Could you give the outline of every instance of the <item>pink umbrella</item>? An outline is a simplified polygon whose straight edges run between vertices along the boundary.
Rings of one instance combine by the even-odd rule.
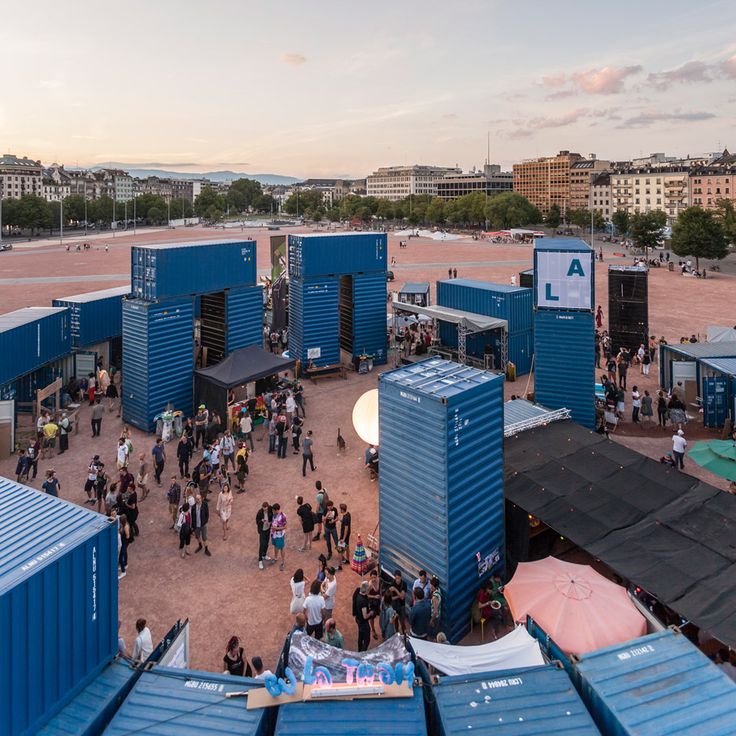
[[[539,561],[520,563],[512,579],[504,588],[504,594],[516,622],[525,622],[527,614],[567,653],[581,654],[630,640],[646,634],[646,620],[631,601],[625,589],[602,576],[589,566],[567,562],[551,557]]]

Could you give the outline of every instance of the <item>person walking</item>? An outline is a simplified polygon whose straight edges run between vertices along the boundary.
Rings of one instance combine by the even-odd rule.
[[[152,449],[152,455],[154,459],[155,470],[154,474],[157,485],[161,487],[161,475],[165,466],[166,455],[165,448],[162,438],[157,438],[154,446]]]
[[[17,483],[25,481],[27,482],[30,468],[30,462],[27,453],[25,449],[20,449],[18,452],[18,458],[15,471]]]
[[[119,525],[119,536],[120,540],[118,561],[120,570],[118,575],[118,579],[125,577],[128,564],[128,547],[132,538],[132,533],[126,515],[117,516]]]
[[[641,409],[641,415],[644,421],[648,423],[652,420],[653,414],[653,400],[648,390],[644,390],[644,395],[641,400],[642,404]]]
[[[314,514],[311,505],[307,502],[305,502],[302,496],[296,496],[297,508],[297,515],[300,519],[304,536],[303,545],[297,549],[301,552],[311,549],[311,539],[314,528]]]
[[[663,391],[659,390],[657,394],[657,403],[658,425],[659,427],[666,428],[667,418],[667,402],[666,397]]]
[[[135,480],[136,488],[140,494],[140,501],[145,500],[149,492],[148,484],[149,478],[148,467],[146,462],[144,453],[140,453],[139,458],[140,465]]]
[[[309,430],[306,437],[303,442],[302,453],[303,462],[302,465],[302,473],[303,477],[306,477],[306,467],[308,462],[312,471],[315,471],[313,448],[312,430]]]
[[[327,551],[327,560],[331,559],[333,551],[333,542],[335,547],[337,547],[338,541],[337,528],[338,512],[332,500],[326,501],[326,508],[323,521],[324,527],[324,535]]]
[[[253,427],[252,419],[249,411],[246,411],[241,418],[239,424],[242,441],[250,445],[250,450],[254,452],[254,444],[252,435]]]
[[[209,414],[204,404],[200,404],[194,420],[194,429],[195,449],[199,449],[200,441],[202,444],[203,449],[206,443],[206,437],[207,427],[209,420]]]
[[[367,651],[370,643],[371,631],[369,622],[370,618],[370,614],[367,595],[368,589],[368,582],[363,580],[353,593],[352,606],[352,613],[357,625],[358,652]]]
[[[181,558],[185,558],[186,555],[190,555],[189,548],[191,540],[191,533],[192,529],[191,524],[192,519],[190,506],[188,502],[184,502],[180,510],[176,526],[179,533],[179,548]]]
[[[650,351],[646,349],[641,359],[641,371],[643,375],[649,375],[651,363],[652,362],[650,352]]]
[[[172,519],[171,530],[175,529],[181,497],[181,485],[177,482],[177,478],[174,473],[171,477],[171,484],[166,494],[169,507],[169,513]]]
[[[292,593],[292,598],[290,604],[290,614],[295,615],[302,613],[304,609],[305,593],[305,586],[309,581],[305,576],[302,568],[298,568],[290,581],[290,586]]]
[[[221,457],[221,466],[226,473],[229,463],[233,470],[235,470],[235,461],[234,457],[235,449],[235,441],[229,429],[227,429],[224,433],[220,441]]]
[[[272,561],[268,554],[268,548],[270,540],[271,528],[273,517],[273,510],[271,506],[267,501],[263,501],[262,505],[256,515],[256,524],[259,537],[259,550],[258,563],[259,569],[264,570],[264,561]]]
[[[307,634],[318,640],[322,639],[324,633],[323,622],[323,613],[325,609],[325,600],[321,594],[321,583],[317,580],[312,580],[310,587],[310,593],[304,601],[303,606],[307,620]]]
[[[339,507],[341,515],[340,522],[340,535],[338,545],[338,549],[341,553],[341,563],[337,566],[340,570],[343,564],[350,565],[350,547],[349,547],[351,528],[351,515],[346,504],[342,502]]]
[[[121,436],[118,441],[118,444],[116,458],[118,471],[127,468],[129,459],[129,452],[130,452],[128,443],[126,442],[126,438]]]
[[[676,435],[675,433],[672,437],[673,450],[672,450],[675,460],[675,466],[684,471],[684,457],[687,446],[687,441],[684,436],[684,433],[682,429],[678,429]]]
[[[42,486],[43,491],[49,495],[56,497],[58,497],[61,486],[59,480],[56,478],[54,469],[48,469],[46,472],[46,478]]]
[[[227,536],[229,529],[229,521],[232,513],[233,497],[229,483],[224,483],[218,497],[216,510],[221,520],[223,529],[223,541],[227,540]]]
[[[187,433],[183,432],[180,440],[177,446],[177,457],[180,477],[183,478],[189,474],[189,464],[193,454],[193,445]]]
[[[201,494],[197,494],[195,498],[195,505],[192,511],[192,530],[196,539],[198,540],[198,546],[195,550],[196,553],[204,549],[205,555],[209,557],[211,553],[208,547],[207,540],[207,527],[209,519],[209,509],[207,499],[203,498]]]
[[[293,417],[291,424],[291,433],[293,448],[293,454],[298,455],[300,451],[300,439],[302,432],[302,419],[296,413]]]
[[[639,392],[638,388],[635,384],[632,391],[632,419],[633,423],[639,423],[639,417],[641,406],[641,396]]]
[[[603,323],[603,312],[602,308],[599,304],[596,311],[595,319],[596,327],[598,330],[602,329]]]
[[[285,561],[285,537],[287,526],[287,518],[280,508],[280,504],[277,503],[272,505],[273,515],[271,522],[271,541],[275,552],[274,561],[280,557],[281,561],[279,567],[280,571],[284,571]]]

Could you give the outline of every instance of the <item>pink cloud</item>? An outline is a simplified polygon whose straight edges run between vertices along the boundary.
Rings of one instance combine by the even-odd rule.
[[[307,59],[304,55],[297,53],[282,53],[280,57],[280,62],[293,66],[299,66],[306,63]]]
[[[547,116],[534,118],[529,121],[528,127],[534,129],[540,129],[564,127],[575,123],[588,114],[587,108],[578,108],[560,116],[554,117]]]
[[[566,75],[561,73],[560,74],[544,76],[542,79],[542,85],[549,87],[561,87],[565,85],[567,81]]]
[[[713,81],[710,72],[710,67],[705,63],[701,61],[690,61],[674,69],[648,75],[648,82],[660,90],[664,90],[676,83],[707,83]]]
[[[622,91],[625,79],[642,71],[642,67],[638,64],[624,67],[605,67],[597,69],[589,69],[567,75],[561,74],[543,76],[541,85],[559,89],[555,92],[550,94],[546,99],[550,100],[559,99],[577,94],[602,95],[614,94]]]
[[[722,75],[727,78],[732,79],[736,79],[736,54],[735,54],[720,64],[720,70]]]

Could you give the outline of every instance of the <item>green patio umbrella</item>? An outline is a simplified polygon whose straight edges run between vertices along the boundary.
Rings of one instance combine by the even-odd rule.
[[[689,458],[697,464],[712,473],[730,481],[736,481],[736,444],[729,440],[699,441],[688,454]]]

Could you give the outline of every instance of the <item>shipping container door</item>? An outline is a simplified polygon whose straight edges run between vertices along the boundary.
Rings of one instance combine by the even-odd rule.
[[[706,427],[713,428],[722,427],[725,422],[728,410],[727,393],[727,378],[723,376],[712,376],[704,379],[703,384],[703,397],[704,423]]]
[[[91,374],[96,375],[97,357],[97,353],[93,352],[83,351],[75,354],[75,375],[77,379],[88,377]]]
[[[353,350],[353,313],[354,309],[353,296],[353,277],[349,275],[340,277],[339,296],[339,331],[340,349],[345,351],[352,356]]]
[[[200,330],[201,348],[207,348],[206,367],[217,364],[225,357],[226,349],[226,308],[224,291],[201,295],[201,315]]]

